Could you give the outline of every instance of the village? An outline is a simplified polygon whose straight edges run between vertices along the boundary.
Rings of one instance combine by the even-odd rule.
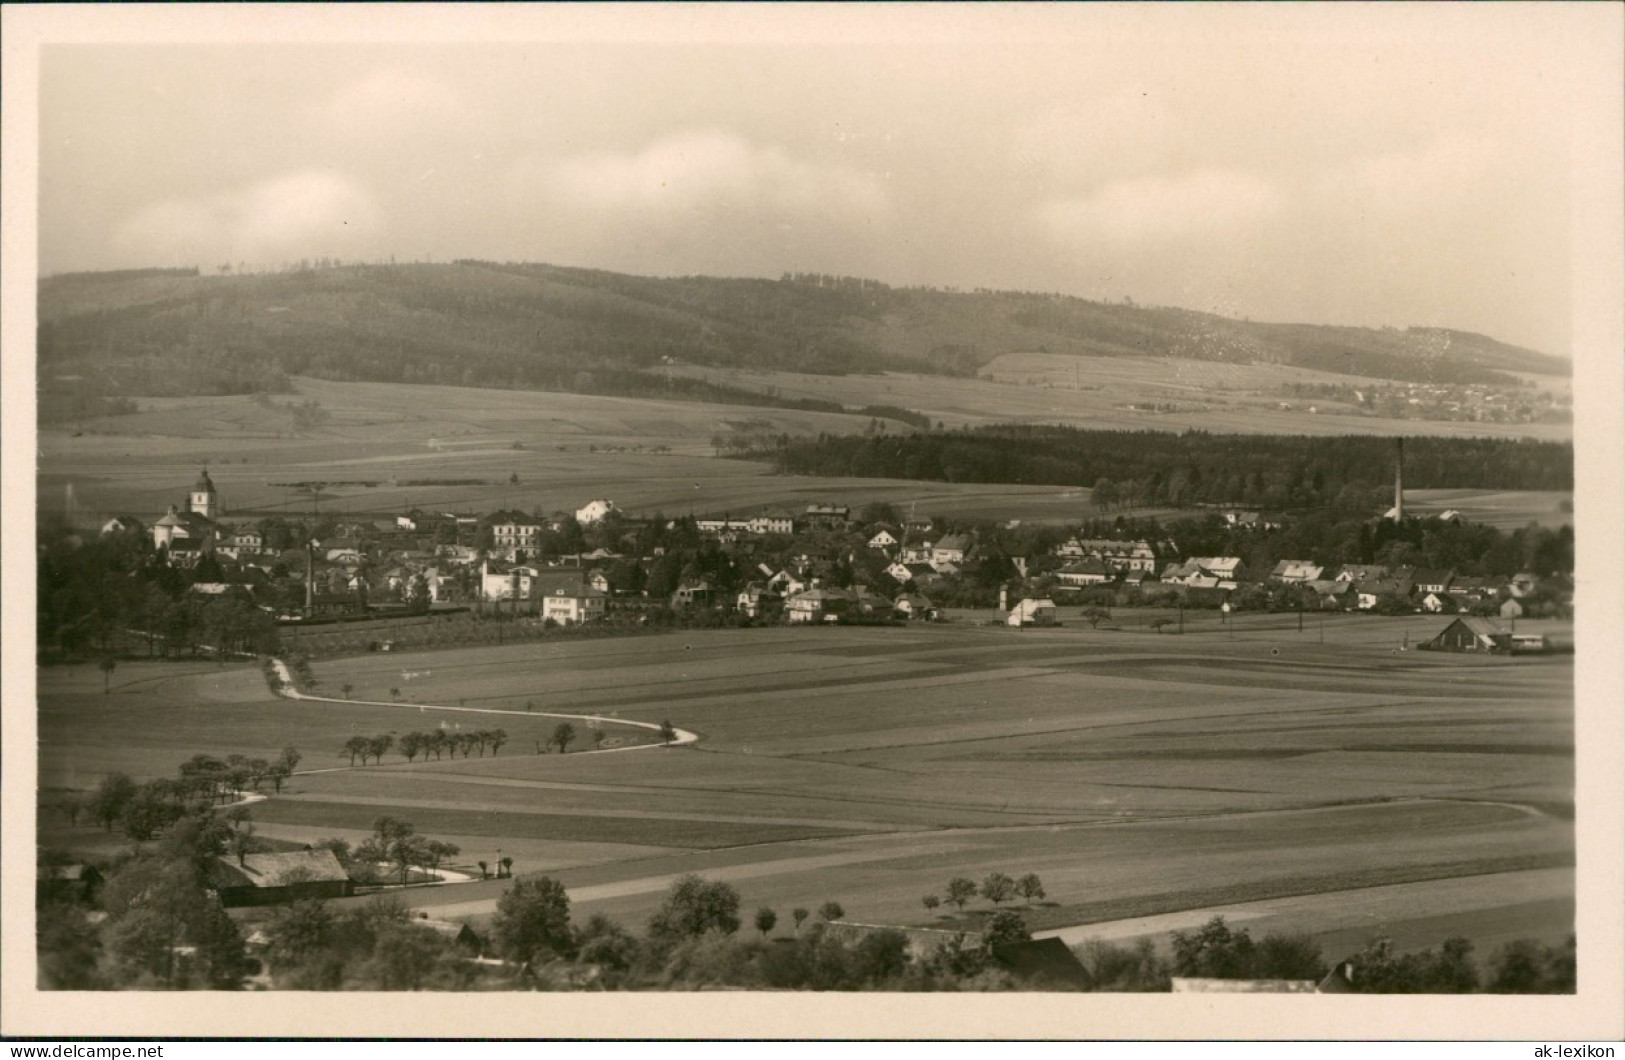
[[[849,623],[939,620],[962,610],[1017,628],[1062,624],[1064,611],[1095,626],[1115,607],[1149,606],[1192,610],[1411,613],[1459,616],[1431,646],[1456,650],[1537,651],[1549,647],[1539,635],[1517,635],[1518,617],[1564,617],[1573,591],[1568,569],[1461,571],[1403,561],[1426,554],[1398,537],[1376,556],[1390,562],[1342,563],[1314,554],[1267,560],[1291,516],[1223,507],[1199,514],[1204,533],[1193,535],[1188,520],[1152,526],[1153,536],[1130,536],[1147,527],[1118,518],[1109,525],[1081,510],[1076,525],[966,524],[901,515],[892,505],[811,504],[798,511],[774,507],[751,514],[633,515],[604,497],[552,514],[410,510],[383,519],[331,514],[311,521],[231,516],[206,468],[182,503],[144,527],[138,517],[118,516],[101,523],[100,534],[149,541],[156,561],[178,571],[193,596],[243,598],[285,630],[370,619],[456,613],[524,620],[548,629],[648,622],[651,612],[697,623]],[[1394,507],[1369,523],[1381,534],[1420,530],[1430,540],[1460,527],[1461,515],[1449,510],[1421,519],[1405,514],[1403,486],[1396,481]],[[1179,539],[1243,543],[1252,555],[1187,555]],[[1091,536],[1103,527],[1130,531],[1122,537]],[[370,646],[389,649],[387,633]]]

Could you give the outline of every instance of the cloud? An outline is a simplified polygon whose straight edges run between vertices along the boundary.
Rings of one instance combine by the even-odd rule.
[[[145,261],[208,264],[241,261],[279,263],[289,257],[354,256],[369,248],[380,226],[380,214],[371,197],[354,180],[317,169],[284,174],[243,188],[197,198],[167,200],[150,205],[116,225],[113,243],[131,258]]]
[[[799,158],[781,147],[754,143],[726,131],[688,131],[661,138],[632,151],[597,151],[553,159],[532,156],[513,165],[506,180],[509,210],[524,237],[528,227],[534,253],[633,271],[706,271],[769,274],[788,268],[858,268],[890,223],[893,203],[886,181],[877,174],[842,163]]]
[[[872,175],[841,165],[823,165],[797,160],[779,147],[754,145],[730,133],[698,131],[661,138],[635,154],[597,153],[568,158],[551,169],[552,188],[567,200],[595,209],[634,210],[655,213],[689,210],[719,202],[760,211],[781,211],[794,214],[826,211],[877,214],[887,210],[887,193],[881,182]]]
[[[1152,177],[1114,182],[1092,195],[1054,198],[1040,205],[1034,213],[1042,229],[1053,239],[1065,243],[1102,240],[1121,243],[1182,241],[1230,234],[1275,216],[1283,208],[1280,194],[1272,183],[1250,173],[1221,169],[1203,169],[1176,177]]]

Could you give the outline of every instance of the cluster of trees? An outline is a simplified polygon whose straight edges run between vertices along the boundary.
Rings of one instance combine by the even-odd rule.
[[[138,782],[123,772],[107,773],[92,791],[56,799],[56,807],[74,826],[82,818],[111,832],[117,829],[136,842],[149,841],[182,819],[209,810],[247,790],[258,791],[269,781],[279,793],[283,782],[293,773],[302,757],[298,750],[288,746],[274,760],[233,753],[222,758],[198,753],[179,767],[178,776]],[[254,835],[244,807],[233,807],[226,816],[234,826],[239,852],[251,849]]]
[[[1336,508],[1364,511],[1391,495],[1394,463],[1393,440],[1377,437],[1309,437],[1278,435],[1226,435],[1203,432],[1101,431],[1049,426],[999,425],[906,435],[849,436],[822,434],[815,438],[785,439],[772,450],[751,455],[772,460],[781,474],[882,477],[959,482],[1023,483],[1094,487],[1103,506],[1184,506],[1203,503],[1259,505],[1272,508]],[[1409,488],[1484,488],[1518,490],[1572,489],[1573,446],[1565,443],[1479,438],[1407,438],[1404,475]]]
[[[793,910],[794,936],[768,939],[779,920],[775,909],[760,907],[752,918],[757,937],[741,937],[741,897],[733,886],[689,874],[675,881],[641,938],[599,914],[578,927],[571,925],[568,895],[560,883],[545,876],[519,880],[500,900],[490,931],[493,950],[517,966],[523,982],[621,989],[696,989],[719,986],[765,989],[851,990],[878,989],[905,990],[998,988],[1012,985],[1003,974],[989,972],[986,951],[948,947],[926,961],[912,959],[902,931],[878,931],[847,939],[826,929],[845,915],[838,902],[825,902],[815,923],[802,930],[810,915],[804,907]]]
[[[273,618],[256,606],[246,590],[238,588],[206,598],[188,590],[193,583],[220,580],[220,565],[209,560],[191,572],[170,568],[145,535],[123,532],[88,540],[47,518],[42,518],[37,567],[37,647],[44,655],[71,656],[94,652],[108,654],[127,644],[135,630],[149,656],[195,654],[203,646],[222,652],[262,652],[275,650],[279,640]]]
[[[89,990],[98,989],[237,989],[251,969],[242,934],[208,886],[207,864],[215,857],[232,852],[238,832],[226,818],[202,807],[175,821],[155,848],[126,855],[113,865],[96,895],[57,894],[39,901],[36,924],[39,980],[43,989]],[[87,915],[99,906],[106,918],[97,924]]]
[[[997,870],[984,877],[980,884],[968,877],[955,877],[949,880],[944,889],[946,900],[962,912],[967,903],[980,896],[997,906],[1020,895],[1028,904],[1047,896],[1039,876],[1030,872],[1017,879]],[[933,892],[922,899],[922,903],[927,910],[934,913],[944,900]]]
[[[412,869],[424,869],[437,874],[442,864],[460,853],[458,845],[418,834],[412,823],[389,816],[381,816],[373,821],[372,835],[352,848],[347,841],[339,839],[325,839],[315,846],[332,850],[354,880],[365,882],[377,880],[380,868],[387,868],[393,873],[398,872],[400,885],[407,885]]]

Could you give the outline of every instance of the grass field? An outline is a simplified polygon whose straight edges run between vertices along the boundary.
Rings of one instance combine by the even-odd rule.
[[[1511,906],[1543,936],[1570,929],[1573,878],[1547,871],[1542,886],[1449,918],[1439,908],[1447,879],[1479,880],[1570,867],[1574,858],[1572,657],[1484,658],[1400,650],[1432,633],[1440,619],[1340,616],[1297,630],[1295,616],[1247,616],[1228,626],[1191,614],[1184,635],[1148,633],[1123,611],[1116,629],[1077,627],[1021,632],[964,622],[931,627],[737,630],[355,657],[317,664],[322,689],[354,684],[356,699],[374,698],[411,671],[406,706],[289,702],[272,697],[256,669],[122,663],[106,696],[92,666],[41,671],[41,787],[86,788],[108,769],[155,776],[196,752],[269,754],[290,743],[305,751],[304,772],[254,811],[267,835],[294,841],[362,833],[376,815],[392,814],[460,844],[465,860],[513,856],[516,872],[554,871],[581,913],[600,912],[640,925],[675,875],[692,870],[735,882],[747,904],[789,909],[835,899],[859,922],[930,923],[919,901],[954,875],[1039,872],[1050,896],[1033,921],[1057,927],[1360,889],[1413,886],[1417,902],[1387,901],[1369,925],[1435,945],[1433,925],[1489,929]],[[498,756],[350,768],[338,749],[346,737],[449,722],[504,725],[513,738]],[[672,722],[702,735],[697,745],[602,754],[535,754],[555,719],[514,717],[530,701],[537,710]],[[453,916],[486,917],[506,884],[491,880],[412,891],[408,901]],[[100,832],[44,815],[49,842],[105,844]]]
[[[387,515],[410,508],[474,510],[574,510],[593,497],[609,497],[631,513],[742,513],[780,504],[797,510],[813,503],[889,502],[918,514],[996,520],[1077,521],[1098,516],[1087,489],[1003,484],[959,484],[881,479],[780,477],[761,463],[714,458],[710,439],[737,424],[760,421],[790,435],[861,430],[868,420],[841,415],[565,394],[370,383],[338,383],[299,379],[299,394],[275,401],[316,400],[331,414],[331,421],[305,434],[293,432],[283,411],[263,409],[246,397],[140,398],[142,412],[39,433],[38,511],[62,513],[70,485],[81,518],[126,513],[151,521],[183,498],[205,459],[228,516],[310,512],[310,496],[280,484],[321,481],[323,512]],[[1057,417],[1020,403],[1102,399],[1097,395],[931,377],[801,377],[853,390],[841,400],[909,405],[936,394],[930,414],[951,423],[1019,419],[1180,430],[1176,422]],[[1480,494],[1437,498],[1439,510],[1453,505],[1475,519],[1522,526],[1529,519],[1572,521],[1557,507],[1566,494]],[[1310,430],[1253,409],[1240,416],[1236,430]],[[1382,432],[1423,433],[1410,422],[1389,424]],[[1166,517],[1179,513],[1148,508],[1127,514]],[[1333,420],[1298,414],[1323,428]],[[1335,419],[1369,426],[1380,421]]]
[[[1082,428],[1178,431],[1192,429],[1241,434],[1480,436],[1566,440],[1574,435],[1570,424],[1501,424],[1400,419],[1308,412],[1309,404],[1331,405],[1283,393],[1287,383],[1359,385],[1362,379],[1284,366],[1245,365],[1171,358],[1086,357],[1032,352],[1001,355],[981,370],[981,378],[969,379],[890,372],[877,376],[823,376],[790,372],[694,367],[679,369],[685,375],[786,397],[833,400],[856,406],[876,402],[914,409],[952,427],[1012,422],[1063,424]],[[1567,390],[1568,379],[1538,377],[1544,390]],[[1174,406],[1175,411],[1149,411],[1151,405]]]

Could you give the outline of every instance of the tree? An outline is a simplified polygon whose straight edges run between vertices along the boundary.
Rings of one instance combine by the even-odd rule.
[[[503,875],[511,877],[512,873],[513,858],[510,856],[503,856],[498,863],[501,869]]]
[[[362,756],[365,764],[365,757],[369,752],[369,738],[357,735],[348,739],[343,746],[343,753],[348,755],[351,767],[354,767],[357,756]]]
[[[444,862],[445,858],[457,857],[462,851],[455,842],[445,842],[438,839],[432,839],[423,846],[426,865],[432,873],[440,873],[440,862]]]
[[[275,793],[280,795],[283,782],[292,774],[284,762],[277,762],[269,768],[267,775],[273,783]]]
[[[551,740],[558,747],[561,754],[567,753],[568,746],[575,738],[576,732],[573,726],[567,722],[562,722],[554,729]]]
[[[388,846],[388,857],[393,866],[400,870],[402,886],[407,883],[410,870],[414,867],[427,864],[431,858],[428,848],[429,840],[419,835],[408,833],[398,837]]]
[[[922,899],[922,903],[928,912],[934,915],[936,910],[941,904],[941,899],[935,894],[929,894]]]
[[[375,764],[381,764],[382,755],[387,752],[394,742],[393,737],[387,734],[383,734],[370,738],[367,742],[367,751],[374,760]],[[363,764],[366,760],[364,755]]]
[[[663,720],[660,727],[660,735],[663,743],[668,745],[674,742],[677,738],[677,734],[675,728],[669,720]]]
[[[110,693],[110,679],[117,666],[117,661],[111,655],[103,657],[99,662],[98,666],[104,678],[104,696]]]
[[[1195,931],[1175,931],[1171,933],[1175,975],[1187,977],[1229,979],[1253,978],[1255,969],[1256,957],[1254,944],[1247,929],[1231,930],[1222,916],[1215,916]]]
[[[980,887],[979,893],[985,898],[997,905],[1012,898],[1016,891],[1015,881],[1007,875],[1001,872],[992,872],[985,877]]]
[[[366,969],[382,990],[420,990],[448,955],[446,940],[431,929],[409,922],[388,924],[377,933],[373,946],[373,954]]]
[[[1110,613],[1107,609],[1097,606],[1091,606],[1083,609],[1081,615],[1090,625],[1091,629],[1098,628],[1099,623],[1110,618]]]
[[[955,877],[949,881],[946,887],[947,899],[962,910],[967,902],[977,895],[977,884],[972,880],[965,877]]]
[[[352,684],[347,682],[341,685],[341,691],[344,698],[349,699],[352,695],[354,688],[353,682]]]
[[[808,910],[802,907],[798,907],[792,910],[792,917],[795,926],[795,930],[798,935],[801,926],[810,914]]]
[[[399,749],[408,759],[409,763],[413,762],[417,754],[424,749],[427,739],[426,734],[414,731],[402,735],[399,740]]]
[[[739,927],[738,911],[740,898],[736,890],[727,883],[708,881],[696,874],[687,874],[675,881],[662,905],[649,921],[650,938],[668,941],[696,937],[713,930],[733,934]]]
[[[1173,620],[1166,617],[1158,617],[1151,620],[1147,625],[1154,632],[1160,632],[1164,628],[1173,624]]]
[[[498,901],[496,914],[491,925],[492,938],[499,952],[508,959],[530,965],[549,956],[568,954],[574,947],[570,928],[569,898],[563,885],[549,877],[541,876],[518,880]]]
[[[1517,940],[1502,947],[1491,960],[1486,990],[1492,993],[1511,994],[1539,994],[1574,993],[1576,989],[1576,935],[1570,934],[1562,947],[1549,947],[1534,940]]]
[[[1035,899],[1042,899],[1046,897],[1046,893],[1037,874],[1030,873],[1023,876],[1017,881],[1016,888],[1019,894],[1030,904]]]
[[[819,916],[828,923],[844,918],[845,914],[844,908],[837,902],[832,900],[826,902],[819,907]]]
[[[766,907],[761,907],[756,912],[754,919],[754,925],[764,939],[774,928],[777,922],[777,914],[773,909]]]
[[[496,728],[486,734],[491,746],[493,757],[496,756],[501,746],[508,741],[508,735],[503,728]]]
[[[89,797],[87,808],[92,818],[103,825],[106,830],[110,832],[123,815],[125,808],[134,798],[138,789],[134,780],[124,773],[112,773],[104,777],[95,790]]]
[[[983,940],[987,947],[1028,941],[1032,938],[1024,920],[1018,912],[1013,910],[998,910],[988,920],[985,926]]]

